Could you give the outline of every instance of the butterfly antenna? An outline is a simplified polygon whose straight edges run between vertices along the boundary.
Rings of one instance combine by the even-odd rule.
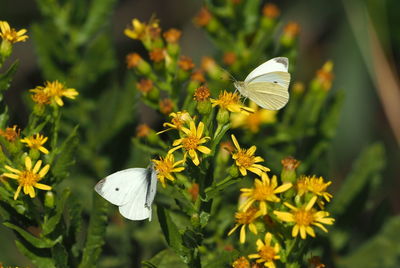
[[[221,70],[229,75],[231,81],[233,82],[237,82],[237,81],[230,72],[225,69],[221,67],[219,67]]]

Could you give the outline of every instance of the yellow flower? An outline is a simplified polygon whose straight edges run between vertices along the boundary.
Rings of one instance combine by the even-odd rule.
[[[258,156],[254,156],[254,154],[256,150],[256,146],[252,146],[248,149],[244,149],[240,148],[240,147],[237,140],[233,134],[232,133],[231,137],[234,144],[236,148],[237,152],[232,154],[232,158],[235,160],[235,164],[238,166],[239,170],[243,176],[247,175],[247,170],[248,170],[260,176],[264,172],[270,171],[270,169],[261,165],[255,163],[264,162],[263,158],[262,158]]]
[[[159,30],[159,27],[158,20],[152,18],[148,24],[140,22],[138,19],[133,19],[131,23],[132,28],[127,28],[124,30],[124,34],[130,38],[135,39],[143,40],[143,38],[153,35],[153,32]]]
[[[13,173],[3,173],[2,176],[17,180],[19,184],[14,196],[14,201],[18,198],[20,191],[22,187],[25,194],[29,194],[30,197],[33,198],[35,197],[35,192],[34,187],[43,190],[51,190],[53,187],[39,183],[38,183],[47,173],[50,167],[49,163],[40,170],[42,162],[41,160],[38,160],[34,166],[32,165],[32,161],[28,155],[25,159],[25,170],[21,171],[17,169],[11,167],[6,164],[5,168]]]
[[[250,101],[250,108],[254,110],[254,113],[248,114],[240,113],[236,113],[231,116],[231,120],[232,128],[236,128],[241,127],[249,130],[254,133],[257,133],[259,130],[261,125],[266,124],[271,124],[276,122],[276,117],[277,111],[273,111],[264,109],[260,109],[256,103]]]
[[[238,112],[246,113],[246,114],[254,112],[254,110],[248,107],[243,106],[241,102],[240,101],[240,96],[237,92],[231,93],[232,92],[222,91],[224,92],[220,93],[218,99],[211,99],[212,105],[214,107],[218,105],[221,109],[225,109],[231,112],[240,113]]]
[[[207,142],[211,137],[202,137],[204,128],[204,124],[200,121],[197,128],[196,127],[194,121],[190,121],[190,130],[185,127],[181,127],[181,130],[184,132],[185,136],[184,138],[178,139],[173,142],[173,146],[177,146],[168,151],[168,155],[178,149],[182,148],[186,151],[185,154],[185,158],[188,153],[194,164],[198,166],[200,162],[196,150],[197,150],[205,154],[210,154],[211,150],[207,147],[200,145]]]
[[[324,181],[323,177],[318,178],[315,176],[310,177],[306,176],[301,176],[296,182],[295,187],[298,196],[302,196],[307,193],[310,192],[317,196],[322,198],[329,202],[333,196],[329,193],[326,190],[328,186],[332,183],[331,181],[327,182]],[[323,207],[324,203],[322,199],[316,202],[322,207]]]
[[[193,120],[189,113],[185,111],[179,111],[175,113],[175,112],[170,113],[169,116],[172,117],[171,122],[172,123],[169,123],[167,122],[162,125],[165,127],[169,127],[168,129],[161,131],[156,134],[158,134],[174,129],[181,130],[181,129],[184,125],[189,123]]]
[[[237,259],[232,263],[232,267],[235,268],[250,268],[250,263],[246,258],[242,256],[243,257],[241,257]]]
[[[254,188],[242,188],[240,192],[243,192],[242,196],[248,199],[241,205],[240,209],[246,211],[255,201],[259,202],[260,211],[262,211],[263,215],[267,215],[267,202],[278,202],[281,200],[275,195],[286,191],[293,186],[291,183],[286,183],[278,187],[277,178],[274,174],[271,181],[266,173],[261,174],[261,180],[256,179],[254,183]]]
[[[133,19],[131,23],[132,25],[132,29],[128,28],[125,29],[124,32],[125,35],[133,39],[141,39],[145,33],[146,29],[146,24],[141,22],[137,19]]]
[[[26,143],[26,146],[30,147],[30,148],[38,150],[44,153],[44,154],[48,154],[49,152],[43,145],[48,139],[48,137],[44,137],[43,135],[37,134],[35,136],[25,137],[26,138],[19,140],[23,143]]]
[[[174,173],[180,172],[184,170],[184,167],[177,167],[185,162],[185,160],[181,160],[176,162],[175,161],[173,154],[167,154],[167,156],[163,159],[161,156],[159,160],[151,160],[153,161],[155,165],[155,169],[157,172],[157,177],[158,179],[161,183],[164,188],[166,187],[166,183],[165,179],[167,179],[174,182],[175,178],[171,174]]]
[[[297,195],[301,197],[302,196],[306,193],[308,192],[308,181],[307,181],[305,176],[302,176],[296,181],[294,189],[295,188],[297,192]]]
[[[63,106],[64,104],[62,97],[66,97],[74,100],[79,93],[74,89],[72,88],[65,88],[63,84],[57,81],[52,82],[46,81],[43,88],[43,86],[38,86],[34,89],[29,90],[36,94],[40,93],[39,94],[43,93],[47,95],[53,101],[59,106]]]
[[[249,255],[248,257],[252,259],[257,259],[256,262],[259,263],[264,263],[264,266],[270,268],[274,268],[276,267],[274,261],[280,259],[280,254],[279,256],[280,248],[280,247],[278,243],[272,244],[272,234],[268,232],[267,232],[264,239],[264,243],[260,238],[256,242],[258,253]]]
[[[241,226],[240,233],[240,243],[244,243],[246,239],[246,226],[248,225],[249,230],[255,234],[257,234],[257,229],[254,223],[253,223],[256,219],[262,215],[262,212],[256,208],[255,207],[251,207],[246,211],[239,211],[235,213],[236,223],[236,225],[229,231],[228,236],[232,234],[239,226]]]
[[[296,238],[300,232],[301,239],[306,239],[306,235],[308,234],[313,237],[315,237],[315,233],[312,227],[312,225],[316,226],[328,233],[328,230],[321,224],[327,224],[331,225],[335,222],[333,218],[327,218],[329,215],[329,213],[325,211],[316,211],[313,207],[317,200],[317,196],[314,196],[306,205],[299,208],[293,206],[285,202],[284,204],[292,210],[292,212],[286,212],[274,211],[274,214],[281,220],[287,222],[292,222],[295,224],[292,230],[292,236]]]
[[[308,188],[308,190],[318,196],[322,197],[328,202],[330,202],[330,200],[333,196],[329,193],[326,190],[328,186],[333,182],[330,181],[325,183],[325,182],[322,176],[318,178],[315,176],[310,177],[306,177]]]
[[[10,28],[10,25],[5,21],[0,21],[0,37],[4,40],[6,40],[11,43],[21,42],[25,42],[28,37],[27,35],[24,34],[28,31],[26,29],[22,29],[18,31],[17,32],[14,28]]]

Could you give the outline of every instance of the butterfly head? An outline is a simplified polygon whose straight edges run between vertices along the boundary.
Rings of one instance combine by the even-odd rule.
[[[247,95],[245,91],[245,82],[243,81],[236,81],[232,84],[234,84],[234,86],[240,93],[242,95],[245,97],[247,97]]]

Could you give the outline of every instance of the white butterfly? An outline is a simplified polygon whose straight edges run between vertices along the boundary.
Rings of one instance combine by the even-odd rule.
[[[152,166],[146,169],[144,168],[131,168],[116,172],[99,181],[95,187],[95,191],[108,201],[115,205],[119,206],[119,211],[123,217],[132,220],[143,220],[148,218],[151,222],[152,211],[151,206],[155,197],[157,185],[157,173]]]
[[[290,75],[288,72],[288,59],[285,57],[277,57],[267,61],[256,68],[249,74],[243,82],[240,81],[234,82],[235,88],[245,97],[253,101],[261,107],[270,110],[279,110],[287,104],[289,97],[288,89],[290,80]]]

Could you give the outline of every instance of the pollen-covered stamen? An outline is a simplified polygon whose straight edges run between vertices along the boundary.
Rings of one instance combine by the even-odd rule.
[[[242,224],[248,224],[255,220],[254,219],[255,216],[258,211],[257,209],[252,207],[253,208],[251,208],[244,212],[242,211],[236,213],[235,216],[237,223]]]
[[[194,150],[198,147],[199,143],[200,140],[195,136],[189,136],[185,138],[182,141],[183,148],[185,148],[185,150]]]
[[[161,174],[165,175],[169,173],[170,173],[173,168],[173,166],[174,162],[168,159],[164,159],[164,161],[160,161],[157,166],[157,171]]]
[[[253,197],[256,200],[268,200],[271,196],[275,196],[273,187],[264,185],[263,186],[254,188]]]
[[[34,173],[30,171],[24,171],[18,176],[20,176],[19,179],[20,185],[25,186],[33,186],[40,178],[40,176],[39,175]]]
[[[264,246],[263,246],[259,252],[259,254],[261,257],[263,259],[267,261],[273,261],[275,258],[276,254],[274,248],[270,246],[266,245]]]
[[[249,155],[246,150],[244,150],[235,154],[237,163],[245,168],[251,167],[255,162],[254,161],[254,156]]]
[[[313,214],[314,216],[315,211],[307,211],[303,209],[299,210],[294,213],[294,219],[298,226],[307,226],[311,225],[312,222],[313,224],[314,218]]]

